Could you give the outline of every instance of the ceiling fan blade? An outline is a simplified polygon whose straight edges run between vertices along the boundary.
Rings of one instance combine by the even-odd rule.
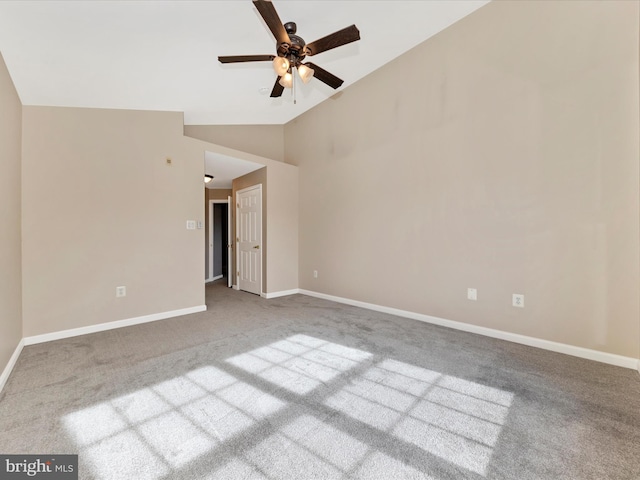
[[[319,39],[306,45],[305,49],[306,55],[310,56],[350,43],[360,40],[360,32],[354,24],[350,26]]]
[[[218,56],[218,60],[223,64],[228,63],[253,62],[258,61],[273,61],[275,57],[274,55],[244,55],[240,56]]]
[[[291,45],[291,40],[283,25],[273,4],[271,1],[263,0],[254,0],[253,3],[256,8],[257,9],[279,44],[286,44]]]
[[[281,96],[284,90],[284,88],[279,82],[281,78],[282,77],[278,76],[275,82],[274,86],[270,95],[271,98],[279,97]]]
[[[305,65],[314,70],[314,77],[326,84],[334,89],[338,88],[342,85],[344,81],[336,76],[312,63],[309,62],[303,65]]]

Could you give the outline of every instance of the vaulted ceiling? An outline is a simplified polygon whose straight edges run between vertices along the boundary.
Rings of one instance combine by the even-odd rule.
[[[337,92],[315,79],[297,89],[295,105],[289,89],[278,100],[268,97],[276,77],[269,62],[222,65],[217,61],[217,55],[275,54],[275,40],[250,0],[211,1],[4,1],[0,2],[0,48],[23,105],[34,105],[184,111],[186,124],[284,124]],[[480,7],[488,1],[452,0],[373,1],[355,0],[275,0],[274,4],[283,22],[296,21],[299,36],[310,42],[354,23],[362,34],[360,41],[313,56],[313,62],[344,80],[343,89]]]

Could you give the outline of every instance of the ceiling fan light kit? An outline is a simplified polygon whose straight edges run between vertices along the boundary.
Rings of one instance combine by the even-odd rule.
[[[282,76],[288,72],[290,65],[289,61],[286,58],[282,57],[277,57],[273,60],[273,64],[274,70],[278,76]]]
[[[297,70],[298,75],[305,85],[314,77],[334,89],[338,88],[343,84],[343,80],[310,62],[302,63],[307,56],[312,56],[337,47],[360,40],[359,30],[353,25],[328,35],[308,44],[296,34],[298,28],[294,22],[282,23],[271,1],[265,0],[253,0],[254,5],[266,23],[276,40],[276,55],[219,56],[218,60],[222,63],[232,63],[262,61],[271,61],[275,72],[278,76],[271,92],[271,97],[281,97],[284,88],[294,88],[294,81],[293,69]]]
[[[293,84],[293,76],[291,72],[288,72],[281,76],[278,82],[282,87],[287,88],[292,88]]]
[[[299,75],[304,84],[307,84],[311,79],[314,75],[314,70],[309,67],[305,65],[300,65],[297,69]]]

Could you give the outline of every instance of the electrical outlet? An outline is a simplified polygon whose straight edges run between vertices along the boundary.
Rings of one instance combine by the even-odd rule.
[[[470,300],[472,300],[476,301],[477,299],[477,290],[474,288],[468,288],[467,294],[467,298]]]
[[[524,295],[522,294],[513,294],[512,297],[512,305],[515,307],[524,308]]]
[[[116,297],[125,297],[126,295],[126,286],[120,286],[116,287]]]
[[[316,270],[313,271],[313,276],[314,278],[318,278],[318,271]]]

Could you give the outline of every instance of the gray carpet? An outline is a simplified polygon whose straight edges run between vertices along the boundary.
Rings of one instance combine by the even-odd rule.
[[[0,453],[78,453],[81,479],[438,479],[640,479],[640,377],[637,372],[299,295],[270,300],[228,289],[219,282],[207,286],[208,312],[25,348],[0,398]]]

